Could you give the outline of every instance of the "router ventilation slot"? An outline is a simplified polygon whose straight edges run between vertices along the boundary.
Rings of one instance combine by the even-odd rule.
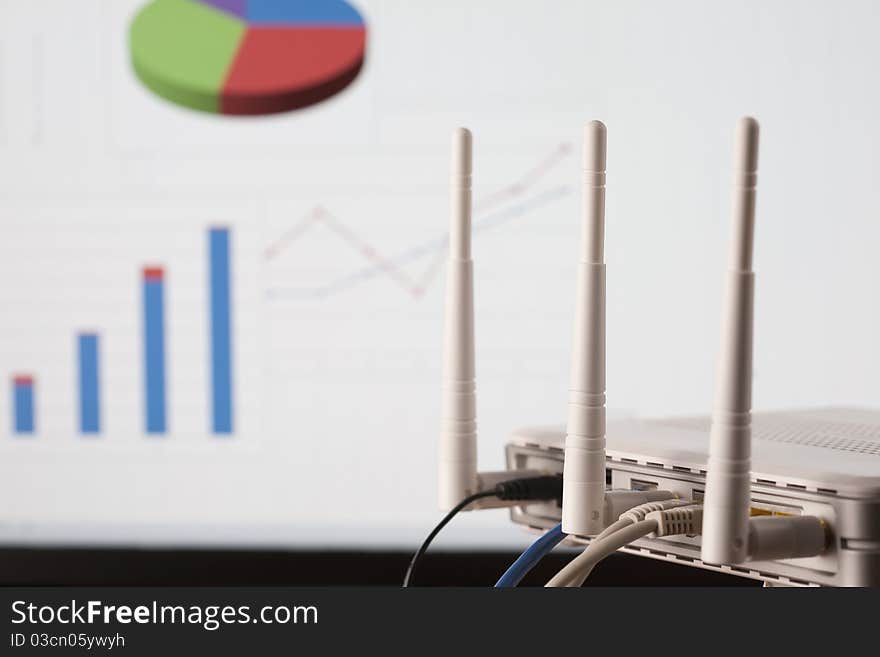
[[[828,409],[824,411],[816,411],[809,414],[787,412],[754,414],[752,429],[754,439],[769,442],[801,445],[862,455],[880,456],[880,414],[864,412],[864,422],[845,421],[834,419],[835,415],[853,415],[853,411]],[[704,432],[709,432],[710,423],[708,418],[680,418],[656,422],[664,426]]]

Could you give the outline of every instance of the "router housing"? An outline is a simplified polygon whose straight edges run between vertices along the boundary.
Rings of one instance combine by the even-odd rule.
[[[750,561],[735,565],[708,565],[700,559],[701,538],[680,536],[639,540],[623,550],[630,553],[739,575],[778,585],[815,586],[880,586],[880,411],[849,408],[831,408],[789,412],[755,413],[752,420],[753,448],[751,475],[751,515],[809,515],[821,518],[830,527],[835,543],[821,556],[773,561]],[[627,420],[608,423],[605,484],[611,488],[640,490],[654,488],[673,491],[683,498],[701,501],[705,488],[710,421],[709,417],[654,420]],[[527,428],[516,431],[506,449],[508,469],[562,472],[566,429],[562,427]],[[556,503],[537,503],[511,509],[513,522],[543,531],[560,522],[561,510]],[[571,536],[571,540],[587,543],[589,538]]]

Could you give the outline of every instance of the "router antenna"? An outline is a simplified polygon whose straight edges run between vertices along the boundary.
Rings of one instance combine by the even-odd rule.
[[[751,398],[752,385],[754,276],[752,262],[759,133],[759,125],[755,119],[747,117],[739,120],[737,127],[733,198],[731,246],[722,321],[721,344],[711,428],[706,488],[704,503],[704,526],[701,552],[703,561],[716,564],[741,563],[747,559],[750,506]]]
[[[473,294],[473,266],[471,254],[471,209],[472,135],[466,128],[460,128],[454,131],[452,140],[451,207],[445,314],[445,329],[443,359],[442,408],[442,426],[439,450],[438,499],[441,509],[448,510],[478,490],[476,443],[476,415]]]
[[[604,529],[605,463],[605,317],[606,294],[604,252],[606,126],[599,121],[592,121],[584,127],[584,189],[581,255],[579,265],[575,324],[571,368],[567,428],[564,457],[562,524],[565,534],[596,535]]]

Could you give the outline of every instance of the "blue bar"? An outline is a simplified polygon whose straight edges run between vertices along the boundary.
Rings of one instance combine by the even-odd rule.
[[[79,352],[80,432],[86,434],[100,433],[100,403],[99,380],[99,337],[95,334],[82,334],[78,336]]]
[[[231,434],[233,427],[231,304],[230,247],[229,230],[225,228],[214,228],[209,231],[210,295],[211,364],[212,380],[212,409],[213,431],[218,434]]]
[[[18,434],[33,434],[35,429],[34,414],[34,405],[35,397],[33,380],[29,377],[16,377],[13,382],[14,431]]]
[[[165,339],[164,302],[164,272],[158,268],[148,268],[144,270],[143,285],[144,349],[145,390],[146,406],[146,431],[152,434],[165,433],[166,427]]]

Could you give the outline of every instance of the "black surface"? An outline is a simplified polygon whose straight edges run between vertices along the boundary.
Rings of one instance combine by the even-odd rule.
[[[326,551],[322,552],[100,549],[1,549],[0,554],[0,585],[23,585],[289,586],[400,585],[411,554],[403,552]],[[757,586],[755,581],[677,564],[624,554],[614,554],[599,565],[588,580],[591,586]],[[491,586],[519,554],[511,552],[429,552],[420,567],[415,586]],[[572,557],[573,552],[551,554],[524,580],[523,585],[542,585]]]

